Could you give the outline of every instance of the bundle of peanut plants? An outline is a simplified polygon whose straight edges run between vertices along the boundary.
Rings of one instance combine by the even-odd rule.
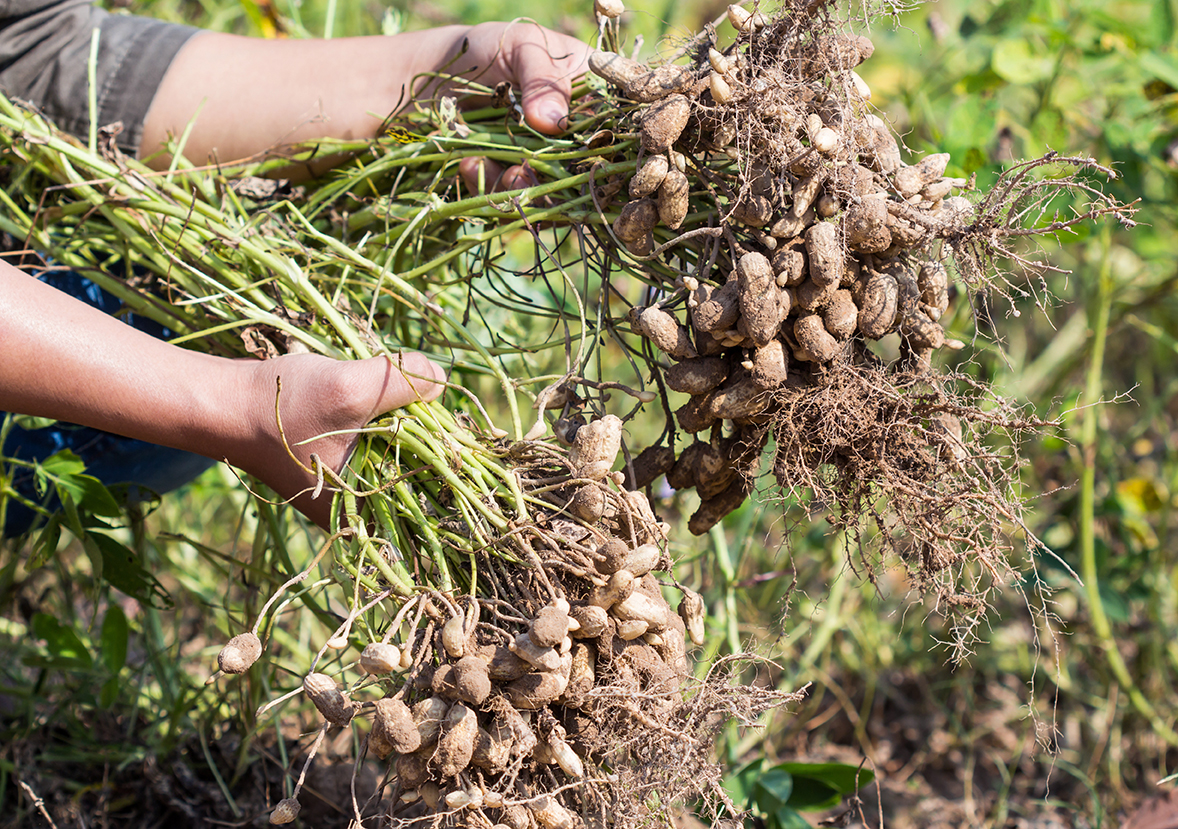
[[[667,532],[644,492],[664,474],[671,488],[699,493],[689,531],[703,534],[757,491],[764,448],[772,442],[772,497],[803,498],[851,537],[869,573],[889,553],[961,620],[958,641],[965,648],[1022,523],[1015,483],[1017,431],[1037,424],[978,384],[939,369],[935,350],[960,347],[938,324],[952,298],[951,267],[976,291],[996,280],[995,260],[1020,259],[1019,236],[1058,232],[1103,213],[1130,214],[1074,173],[1103,172],[1090,160],[1047,157],[1011,169],[988,194],[945,174],[951,159],[940,153],[909,164],[855,69],[874,47],[828,4],[795,2],[775,11],[730,7],[736,38],[721,44],[712,28],[683,43],[674,61],[651,67],[621,55],[616,3],[596,4],[603,48],[575,92],[568,133],[553,140],[520,124],[514,91],[450,78],[451,97],[430,96],[442,78],[421,78],[411,106],[374,142],[342,143],[235,167],[197,168],[180,161],[160,175],[119,154],[100,133],[87,148],[11,102],[0,105],[5,214],[0,227],[59,264],[81,271],[194,349],[263,358],[298,350],[352,359],[414,347],[455,368],[443,401],[410,405],[369,425],[342,476],[317,467],[319,496],[337,499],[333,531],[311,568],[292,577],[218,659],[221,674],[242,674],[263,655],[273,606],[323,560],[348,612],[306,669],[300,688],[323,717],[317,745],[330,728],[358,728],[362,756],[382,760],[389,774],[371,803],[352,802],[357,818],[387,825],[629,826],[669,820],[673,804],[698,797],[725,807],[709,745],[728,718],[750,721],[791,696],[733,680],[737,670],[722,660],[694,681],[686,642],[703,643],[703,601],[673,578]],[[459,183],[458,162],[472,156],[531,167],[539,183],[521,190],[471,194]],[[350,156],[336,172],[295,188],[266,177],[325,150]],[[638,435],[644,412],[660,436],[623,453],[623,427]],[[288,823],[298,814],[301,777],[269,819]],[[490,108],[461,111],[464,92],[495,99]],[[464,387],[493,378],[494,406]],[[620,353],[631,370],[625,382],[606,369]],[[1005,446],[983,439],[992,429],[1010,437]]]

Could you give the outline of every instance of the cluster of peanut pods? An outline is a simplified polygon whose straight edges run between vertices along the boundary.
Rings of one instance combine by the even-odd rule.
[[[665,372],[666,386],[691,397],[676,413],[679,428],[694,435],[727,420],[735,428],[694,443],[677,458],[665,447],[643,457],[645,481],[666,471],[672,487],[696,487],[705,502],[692,521],[692,532],[704,532],[745,499],[765,430],[745,429],[771,420],[775,389],[821,382],[823,367],[852,355],[867,342],[897,333],[903,365],[919,372],[929,368],[934,349],[963,345],[947,337],[939,321],[950,304],[950,276],[935,252],[938,242],[967,226],[974,212],[970,200],[952,192],[968,186],[967,180],[946,177],[949,154],[935,154],[905,165],[895,136],[870,106],[870,90],[854,69],[874,51],[870,39],[859,35],[805,32],[794,15],[771,20],[733,6],[729,16],[739,35],[725,51],[703,44],[694,63],[651,67],[608,52],[595,56],[591,67],[623,96],[641,105],[634,111],[640,139],[636,171],[628,182],[614,182],[604,196],[629,194],[611,227],[617,240],[639,261],[664,252],[675,254],[678,235],[710,226],[719,257],[701,248],[694,273],[681,275],[658,303],[630,309],[631,326],[672,362]]]

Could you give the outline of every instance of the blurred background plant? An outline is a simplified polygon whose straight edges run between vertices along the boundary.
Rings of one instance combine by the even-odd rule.
[[[700,587],[709,608],[706,659],[749,646],[779,664],[769,681],[790,689],[810,683],[805,703],[724,744],[732,797],[767,827],[847,819],[891,826],[1111,826],[1151,794],[1178,764],[1178,546],[1171,537],[1178,486],[1178,379],[1171,370],[1178,346],[1174,243],[1178,136],[1178,2],[941,1],[920,5],[874,27],[875,56],[860,69],[878,106],[914,153],[950,152],[950,175],[976,175],[982,188],[1014,160],[1053,151],[1092,156],[1121,175],[1107,187],[1122,201],[1141,199],[1137,228],[1081,228],[1047,251],[1053,264],[1071,272],[1015,284],[1014,299],[959,294],[945,328],[970,344],[955,364],[1058,426],[1022,449],[1029,527],[1050,549],[1024,561],[1025,583],[994,603],[983,640],[965,665],[950,665],[945,624],[897,576],[870,582],[849,568],[843,539],[798,504],[749,503],[704,538],[675,534],[681,580]],[[0,744],[0,826],[34,825],[48,814],[83,825],[146,825],[167,815],[192,822],[252,820],[254,798],[280,800],[294,732],[253,713],[297,675],[328,627],[317,621],[332,611],[311,584],[288,605],[272,631],[279,648],[239,681],[204,686],[220,644],[248,625],[273,588],[312,559],[320,536],[295,516],[251,495],[229,471],[217,466],[184,490],[117,515],[81,471],[66,463],[50,470],[87,510],[62,519],[60,534],[0,552]],[[567,0],[524,6],[502,0],[414,2],[144,0],[130,11],[261,37],[367,34],[528,14],[541,23],[591,39],[594,30],[587,2]],[[722,2],[633,2],[623,29],[643,56],[653,56],[724,12]],[[302,814],[307,826],[346,818],[333,805],[328,764],[307,789],[325,798]],[[694,506],[667,492],[658,509],[684,523]],[[827,785],[826,798],[792,799],[800,779]],[[847,773],[861,768],[859,801],[845,799]],[[1050,589],[1050,623],[1026,598]]]

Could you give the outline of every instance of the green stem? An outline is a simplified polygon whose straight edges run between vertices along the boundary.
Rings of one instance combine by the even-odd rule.
[[[1095,303],[1089,308],[1093,339],[1085,387],[1085,398],[1088,402],[1082,421],[1080,445],[1083,463],[1081,474],[1079,536],[1081,559],[1081,571],[1093,629],[1116,681],[1127,693],[1134,708],[1149,721],[1156,734],[1171,746],[1178,746],[1178,733],[1165,723],[1134,680],[1120,652],[1102,602],[1095,547],[1095,490],[1099,408],[1096,404],[1101,399],[1103,363],[1114,284],[1110,262],[1111,234],[1106,226],[1102,236],[1103,249]]]

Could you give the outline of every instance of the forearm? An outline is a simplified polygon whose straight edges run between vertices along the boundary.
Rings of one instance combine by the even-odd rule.
[[[170,346],[52,288],[6,264],[0,263],[0,409],[74,422],[220,459],[239,456],[258,430],[242,413],[249,411],[244,398],[251,382],[249,364],[226,360]]]
[[[245,158],[289,144],[331,138],[348,140],[372,138],[386,116],[409,104],[424,85],[413,81],[424,73],[444,70],[492,88],[504,80],[520,85],[523,111],[531,127],[552,135],[561,131],[573,79],[585,71],[589,50],[583,43],[527,21],[450,26],[397,35],[318,40],[264,40],[207,32],[194,36],[173,60],[148,110],[140,156],[152,156],[171,135],[179,135],[192,123],[184,154],[198,164],[211,157],[223,162]],[[432,97],[438,92],[435,85],[424,90]]]
[[[392,37],[375,36],[329,40],[265,40],[211,32],[199,33],[178,53],[156,94],[145,123],[141,154],[148,154],[163,144],[169,134],[178,135],[193,121],[184,155],[196,161],[212,157],[225,161],[244,158],[278,146],[326,138],[364,139],[373,137],[385,116],[410,100],[410,85],[416,74],[436,68],[441,54],[457,53],[465,27],[447,27]]]

